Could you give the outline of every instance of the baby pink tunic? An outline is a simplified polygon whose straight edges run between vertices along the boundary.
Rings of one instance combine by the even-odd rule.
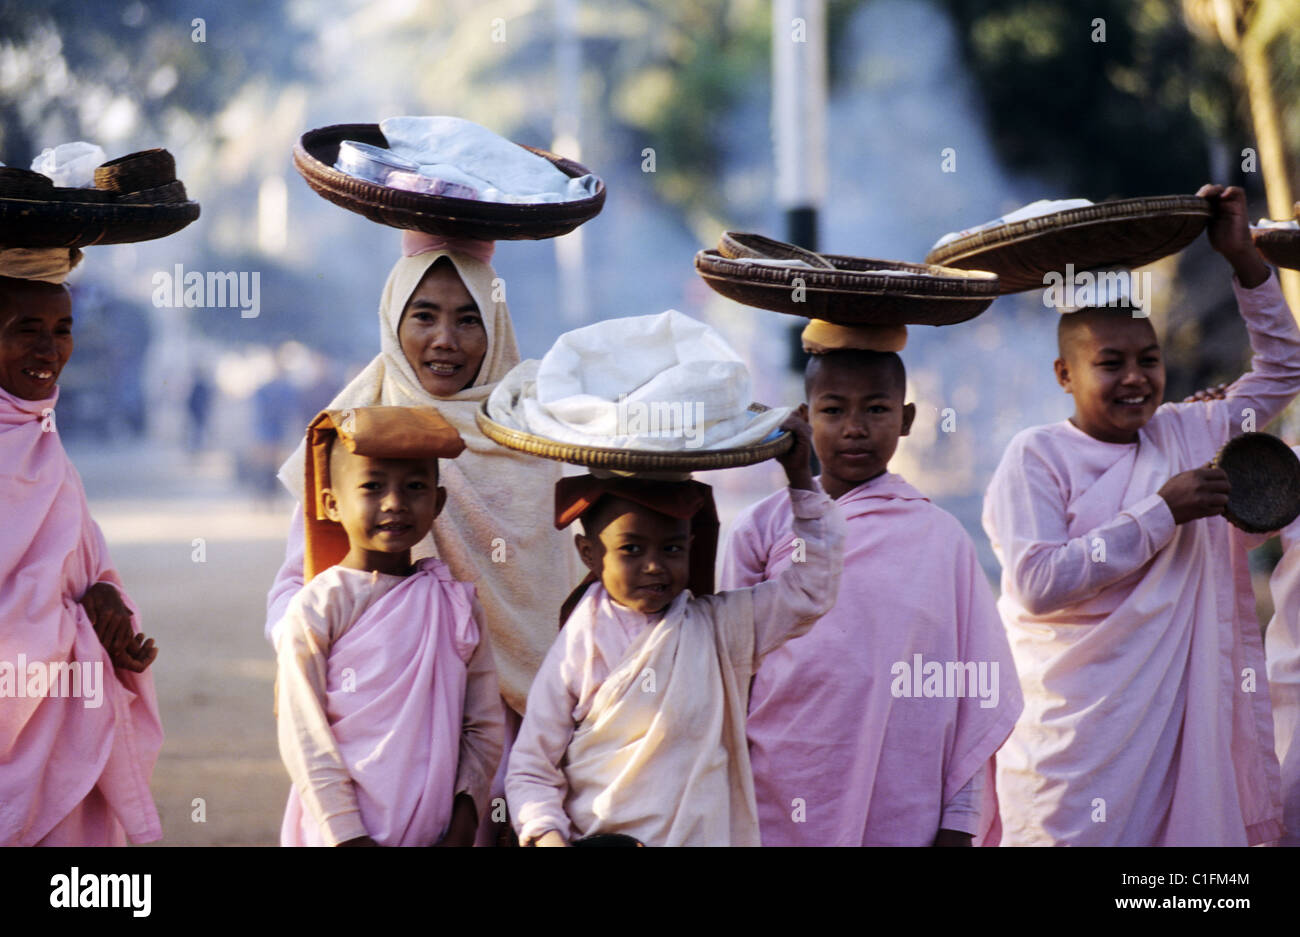
[[[842,582],[836,604],[812,630],[768,654],[754,678],[749,705],[748,737],[763,845],[930,845],[941,828],[974,834],[977,842],[996,841],[996,805],[991,789],[981,802],[993,755],[1009,734],[1023,706],[1015,669],[993,597],[970,540],[956,519],[934,505],[898,475],[885,473],[836,499],[847,525]],[[738,519],[725,555],[720,582],[727,588],[746,587],[774,577],[791,566],[796,550],[788,499],[778,493],[753,506]],[[941,671],[941,683],[926,682]]]
[[[1107,443],[1088,436],[1068,421],[1021,431],[1010,443],[986,494],[984,524],[1003,569],[1000,605],[1025,695],[1025,711],[998,757],[997,788],[1006,843],[1098,845],[1243,845],[1275,840],[1282,832],[1278,769],[1263,651],[1244,545],[1221,516],[1176,525],[1159,489],[1173,475],[1205,465],[1230,436],[1269,423],[1300,390],[1300,335],[1272,275],[1254,290],[1234,284],[1254,354],[1251,370],[1230,387],[1224,400],[1162,405],[1132,444]]]
[[[832,501],[821,491],[792,490],[780,494],[793,502],[794,529],[807,543],[807,561],[758,586],[696,597],[683,590],[665,611],[651,617],[616,604],[599,582],[589,588],[560,632],[530,689],[526,713],[510,757],[506,788],[511,818],[525,844],[551,829],[567,839],[602,833],[628,834],[651,846],[760,845],[745,733],[745,717],[750,681],[762,657],[811,626],[833,605],[840,577],[843,523]]]
[[[281,832],[281,845],[333,845],[366,835],[385,846],[433,846],[446,832],[457,793],[470,795],[481,818],[486,814],[488,790],[502,751],[502,705],[472,585],[455,581],[444,563],[426,557],[411,576],[400,577],[334,566],[322,572],[293,596],[277,635],[279,748],[293,782]]]
[[[148,786],[163,738],[152,674],[115,670],[79,600],[94,583],[113,584],[132,613],[133,630],[140,632],[139,616],[110,561],[103,536],[90,515],[81,481],[62,447],[53,415],[58,395],[43,401],[25,401],[0,390],[0,625],[0,845],[111,845],[158,840],[163,830]],[[84,676],[88,666],[101,695],[91,693],[92,683],[60,682],[55,696],[47,688],[33,695],[32,668],[49,670],[51,664],[74,664]]]
[[[1275,611],[1264,636],[1270,692],[1273,705],[1277,755],[1281,765],[1281,779],[1286,835],[1282,841],[1285,845],[1300,846],[1300,544],[1300,518],[1280,532],[1284,553],[1273,573],[1270,581]],[[1293,450],[1300,457],[1300,446]]]

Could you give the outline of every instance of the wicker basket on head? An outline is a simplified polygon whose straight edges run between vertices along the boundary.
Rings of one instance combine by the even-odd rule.
[[[124,194],[160,187],[176,181],[176,170],[173,156],[166,149],[156,148],[129,154],[106,162],[95,169],[94,178],[96,188],[113,193]]]
[[[930,250],[926,262],[972,270],[987,270],[998,274],[1003,294],[1044,288],[1047,273],[1063,273],[1070,263],[1077,272],[1115,266],[1136,268],[1182,250],[1203,231],[1211,214],[1208,200],[1195,196],[1164,196],[1110,201],[981,229]]]
[[[601,212],[605,199],[604,181],[598,181],[596,194],[586,199],[553,203],[500,203],[406,191],[359,179],[334,168],[340,144],[346,140],[387,148],[389,144],[378,124],[346,124],[321,128],[304,133],[293,148],[293,164],[312,189],[327,200],[378,223],[395,228],[416,230],[436,235],[491,240],[545,239],[566,234]],[[569,177],[576,178],[590,173],[584,166],[544,150],[519,144],[523,148],[544,158]]]
[[[1250,432],[1236,437],[1224,445],[1210,464],[1223,470],[1228,476],[1230,487],[1229,501],[1224,513],[1226,519],[1242,530],[1251,533],[1268,533],[1287,527],[1300,513],[1300,460],[1283,441],[1268,433]]]
[[[1255,247],[1265,259],[1276,266],[1291,269],[1300,269],[1300,229],[1272,228],[1258,228],[1252,227],[1251,232]]]
[[[982,313],[1000,293],[996,274],[897,261],[815,253],[758,235],[724,231],[717,250],[700,251],[695,258],[695,269],[710,287],[722,295],[746,305],[812,319],[821,319],[845,325],[894,325],[905,324],[946,325],[966,321]],[[786,266],[763,261],[803,261],[807,266]],[[915,271],[915,275],[876,272],[881,271]]]
[[[502,425],[487,415],[487,401],[476,414],[477,425],[487,438],[504,447],[548,459],[612,472],[685,473],[737,467],[755,464],[784,454],[794,443],[794,436],[787,431],[751,446],[711,450],[651,451],[594,447],[561,442]],[[768,410],[765,405],[754,403],[748,409],[756,413]]]

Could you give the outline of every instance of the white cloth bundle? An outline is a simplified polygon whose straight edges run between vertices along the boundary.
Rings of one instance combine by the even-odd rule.
[[[1300,229],[1300,220],[1294,219],[1280,221],[1265,218],[1261,218],[1253,228],[1266,230],[1273,229]]]
[[[31,169],[49,177],[56,187],[81,188],[94,188],[94,170],[106,161],[105,151],[100,147],[86,142],[79,141],[61,144],[52,148],[47,148],[32,161]]]
[[[775,408],[756,414],[749,411],[751,384],[746,365],[713,328],[673,310],[657,315],[611,319],[563,334],[541,360],[524,361],[510,372],[488,399],[488,416],[503,425],[560,442],[594,447],[664,452],[739,447],[757,444],[776,431],[791,409]]]
[[[986,230],[1004,224],[1013,223],[1033,218],[1073,209],[1091,206],[1093,202],[1087,199],[1073,199],[1051,200],[1042,199],[1028,204],[991,221],[963,230],[946,234],[933,245],[932,250],[950,242],[982,230]]]
[[[407,117],[385,119],[380,125],[393,153],[417,163],[421,175],[470,188],[476,191],[480,200],[507,203],[552,203],[585,199],[595,195],[597,182],[593,174],[570,178],[545,159],[471,121],[447,116]]]

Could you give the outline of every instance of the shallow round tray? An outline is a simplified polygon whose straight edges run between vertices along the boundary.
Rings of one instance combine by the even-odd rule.
[[[405,191],[358,179],[333,168],[341,142],[348,140],[387,148],[388,144],[378,124],[344,124],[308,131],[294,144],[293,164],[314,191],[333,203],[389,227],[417,230],[436,235],[491,240],[545,239],[566,234],[601,212],[605,199],[605,184],[597,178],[597,194],[585,199],[556,203],[518,204],[498,203]],[[584,166],[542,149],[516,144],[546,159],[572,179],[590,173]]]
[[[925,261],[946,266],[992,271],[999,276],[1003,294],[1045,288],[1044,275],[1053,272],[1063,273],[1068,262],[1076,272],[1114,266],[1136,268],[1182,250],[1203,231],[1212,212],[1208,200],[1199,197],[1174,195],[1111,201],[1058,212],[977,231],[931,250]]]
[[[832,268],[771,266],[745,258],[728,258],[715,249],[698,252],[694,260],[697,272],[713,290],[742,304],[807,318],[817,318],[845,325],[886,325],[905,324],[946,325],[967,321],[982,313],[999,295],[998,277],[992,273],[946,268],[933,265],[825,254],[816,255],[829,263]],[[878,269],[905,269],[929,276],[907,276],[872,273]],[[795,278],[803,281],[802,301],[794,300]]]
[[[1252,432],[1235,437],[1223,446],[1211,464],[1227,472],[1231,489],[1224,517],[1239,528],[1250,533],[1269,533],[1286,527],[1300,515],[1300,460],[1283,441],[1268,433]]]
[[[505,447],[540,457],[582,466],[617,471],[642,472],[693,472],[744,466],[759,463],[783,454],[795,443],[792,434],[786,431],[771,439],[752,446],[726,449],[664,452],[593,447],[564,443],[507,427],[493,420],[486,414],[486,402],[476,413],[477,425],[489,439]],[[748,408],[754,412],[762,412],[770,408],[756,403]]]
[[[48,247],[81,247],[98,244],[132,243],[165,237],[184,228],[200,216],[200,204],[194,201],[141,205],[134,204],[38,200],[3,197],[0,201],[0,246],[33,248]]]
[[[1265,259],[1276,266],[1291,269],[1300,269],[1300,229],[1259,229],[1252,227],[1251,232],[1255,247]]]

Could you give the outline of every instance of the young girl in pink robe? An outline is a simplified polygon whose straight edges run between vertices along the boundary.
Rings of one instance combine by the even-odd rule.
[[[530,690],[527,711],[510,756],[506,782],[508,805],[522,845],[565,845],[571,840],[604,834],[623,834],[651,846],[759,845],[759,832],[743,726],[749,685],[760,659],[790,638],[806,631],[835,602],[844,530],[831,500],[816,487],[809,472],[808,425],[792,416],[784,426],[798,433],[798,443],[781,459],[788,476],[795,530],[806,541],[806,559],[771,582],[711,596],[717,530],[710,491],[701,483],[571,477],[557,486],[557,528],[581,516],[585,533],[577,538],[579,552],[591,572]]]
[[[446,565],[431,556],[411,564],[411,547],[425,538],[446,496],[437,483],[437,457],[454,458],[464,447],[458,433],[430,408],[375,407],[323,412],[311,425],[305,471],[308,510],[305,557],[308,582],[292,599],[277,635],[279,748],[293,782],[281,832],[281,845],[472,845],[501,753],[503,717],[495,674],[473,585],[454,581]]]
[[[1251,371],[1228,388],[1225,399],[1161,404],[1165,376],[1158,343],[1148,320],[1110,309],[1065,315],[1056,376],[1077,407],[1070,420],[1021,432],[1012,440],[986,494],[984,524],[1003,567],[1001,609],[1026,698],[1024,714],[998,757],[997,787],[1005,839],[1010,844],[1140,845],[1244,845],[1276,840],[1282,833],[1279,780],[1264,659],[1243,541],[1221,516],[1229,492],[1226,474],[1204,467],[1231,436],[1268,424],[1300,390],[1300,334],[1271,272],[1252,248],[1242,191],[1207,185],[1198,193],[1216,202],[1209,241],[1233,265],[1236,295],[1254,353]]]
[[[121,845],[159,840],[163,832],[148,784],[163,740],[150,666],[158,651],[139,632],[139,616],[111,562],[101,532],[90,515],[81,481],[62,447],[57,430],[57,379],[72,350],[71,305],[61,280],[71,266],[64,248],[62,271],[41,282],[0,277],[0,583],[0,845]],[[65,672],[54,685],[54,666]]]
[[[997,844],[996,807],[991,784],[992,756],[1008,736],[1022,707],[1018,681],[994,601],[971,542],[958,522],[887,468],[900,436],[908,433],[916,408],[904,403],[905,377],[901,361],[876,330],[838,328],[816,321],[805,333],[822,337],[805,377],[815,446],[822,471],[819,481],[847,520],[844,570],[838,600],[816,628],[767,655],[755,676],[749,704],[748,736],[763,844],[781,846],[911,846]],[[789,567],[800,551],[787,498],[777,493],[738,518],[725,555],[721,582],[725,588],[747,587],[773,578]]]

